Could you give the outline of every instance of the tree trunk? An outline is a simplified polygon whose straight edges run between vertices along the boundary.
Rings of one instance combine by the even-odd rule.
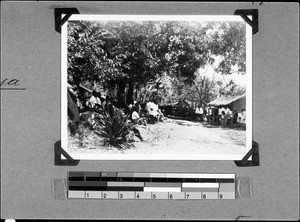
[[[125,94],[126,82],[124,81],[119,81],[118,84],[118,93],[117,91],[118,105],[119,107],[125,109],[125,112],[129,111],[128,110],[128,105],[126,103],[125,98]]]
[[[139,92],[139,88],[137,87],[136,87],[135,92],[135,97],[137,101],[138,101],[142,100],[140,98]]]
[[[134,84],[132,80],[130,80],[129,85],[129,86],[126,98],[127,102],[126,100],[127,104],[133,104],[134,97],[133,99],[134,93]]]

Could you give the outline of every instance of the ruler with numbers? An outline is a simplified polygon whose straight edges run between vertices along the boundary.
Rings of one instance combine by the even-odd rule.
[[[68,173],[68,199],[136,199],[180,199],[184,200],[189,199],[235,199],[235,174],[214,174],[180,173],[150,173],[116,172],[88,172],[72,171]]]

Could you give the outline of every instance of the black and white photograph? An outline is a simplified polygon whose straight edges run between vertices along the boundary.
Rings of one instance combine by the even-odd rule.
[[[252,136],[252,29],[240,16],[168,15],[72,15],[62,27],[61,50],[61,138],[62,146],[73,159],[107,160],[241,160],[251,148]]]

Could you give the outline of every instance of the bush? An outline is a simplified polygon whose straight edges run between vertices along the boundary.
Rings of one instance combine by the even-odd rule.
[[[105,143],[122,149],[130,147],[130,145],[127,139],[129,134],[130,134],[130,126],[128,122],[128,120],[129,116],[124,114],[120,109],[114,108],[114,109],[113,113],[106,112],[103,116],[99,121],[99,125],[101,126],[98,130],[94,130],[95,133],[100,136],[104,138]]]

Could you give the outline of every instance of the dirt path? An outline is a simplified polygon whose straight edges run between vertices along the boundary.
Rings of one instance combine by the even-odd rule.
[[[180,155],[187,154],[218,154],[231,153],[236,154],[245,152],[245,131],[240,131],[218,128],[207,128],[200,123],[196,123],[188,121],[178,120],[170,120],[166,122],[157,124],[155,128],[149,128],[140,131],[150,131],[144,135],[146,135],[147,143],[143,144],[139,142],[135,142],[136,150],[143,152],[149,152],[152,154]],[[131,150],[127,152],[134,152]]]
[[[140,126],[138,127],[142,136],[145,140],[141,142],[137,138],[134,143],[132,148],[121,151],[113,147],[102,147],[99,141],[91,142],[89,140],[86,146],[90,149],[82,148],[73,148],[69,151],[72,153],[97,153],[105,155],[117,154],[121,154],[125,156],[134,156],[138,155],[143,156],[150,156],[180,159],[183,156],[190,157],[202,155],[217,155],[230,154],[234,155],[241,154],[245,154],[246,150],[246,131],[216,127],[210,127],[201,123],[182,120],[167,119],[166,121],[155,124],[150,124],[146,127]],[[97,136],[96,138],[90,138],[90,140],[97,140]]]

